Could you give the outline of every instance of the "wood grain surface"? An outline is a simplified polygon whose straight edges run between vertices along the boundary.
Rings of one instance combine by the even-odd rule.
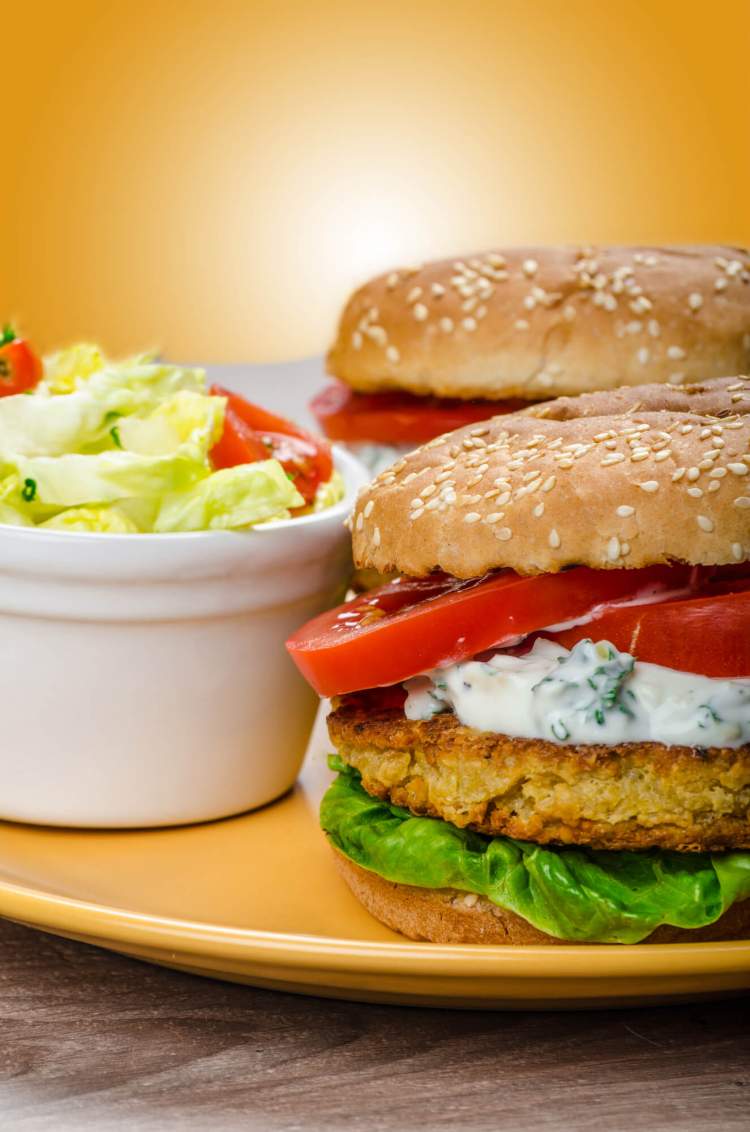
[[[569,1132],[747,1130],[750,1126],[750,999],[636,1010],[575,1013],[479,1013],[351,1004],[256,990],[174,973],[0,921],[0,1127],[4,1130],[132,1129],[355,1130],[488,1130]]]

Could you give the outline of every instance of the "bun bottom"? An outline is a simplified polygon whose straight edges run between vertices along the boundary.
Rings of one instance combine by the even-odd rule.
[[[500,908],[481,896],[472,901],[471,895],[455,891],[424,888],[392,882],[364,869],[334,849],[337,868],[356,897],[371,914],[387,926],[414,940],[446,944],[524,945],[563,945],[580,942],[559,939],[542,932],[514,913]],[[715,923],[699,929],[684,929],[663,925],[641,943],[704,942],[750,938],[750,899],[735,904]]]

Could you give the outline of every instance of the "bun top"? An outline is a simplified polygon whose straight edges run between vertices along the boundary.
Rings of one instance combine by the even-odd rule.
[[[351,519],[355,565],[420,577],[438,569],[460,578],[473,578],[505,566],[522,574],[553,573],[575,564],[598,568],[636,568],[675,561],[698,565],[720,565],[750,560],[750,376],[675,387],[652,385],[561,400],[464,428],[436,439],[383,471],[360,495]]]
[[[327,359],[329,373],[364,393],[399,389],[420,395],[499,399],[517,397],[532,400],[648,382],[679,383],[750,371],[750,251],[726,246],[691,247],[515,248],[395,270],[371,280],[353,294],[342,313],[338,333]]]

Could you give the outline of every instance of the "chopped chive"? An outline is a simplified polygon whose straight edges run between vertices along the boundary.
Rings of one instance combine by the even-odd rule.
[[[22,498],[27,502],[33,501],[36,496],[37,490],[37,482],[32,478],[26,478],[24,481],[24,485],[21,492]]]

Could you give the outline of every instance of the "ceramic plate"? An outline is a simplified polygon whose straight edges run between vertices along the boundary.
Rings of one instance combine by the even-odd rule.
[[[0,914],[32,926],[179,969],[249,984],[323,996],[427,1005],[534,1008],[609,1006],[750,989],[750,941],[716,944],[687,944],[638,947],[603,946],[525,947],[439,946],[408,941],[380,925],[360,906],[338,876],[316,818],[318,802],[330,775],[325,764],[325,737],[319,723],[299,785],[291,794],[261,811],[215,823],[170,830],[123,832],[81,832],[0,824]]]

